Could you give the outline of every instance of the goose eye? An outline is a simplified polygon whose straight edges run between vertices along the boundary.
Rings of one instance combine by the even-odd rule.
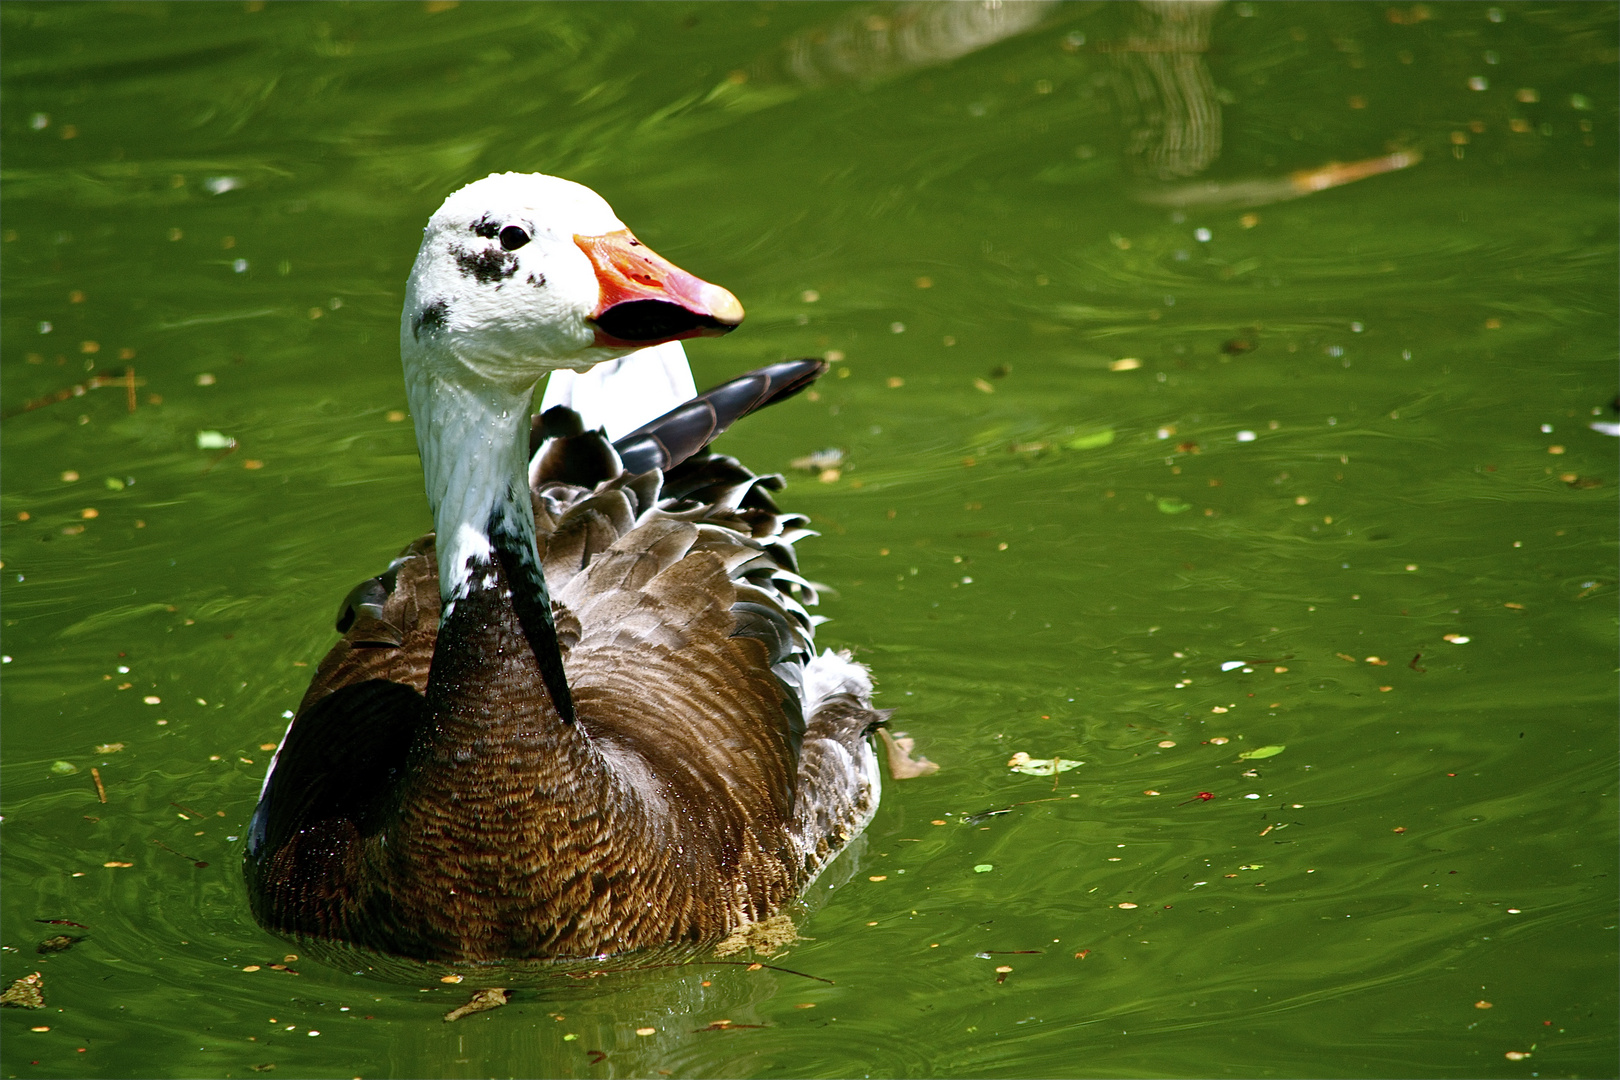
[[[525,230],[517,226],[507,226],[499,231],[499,240],[503,249],[509,251],[520,248],[530,242],[530,236]]]

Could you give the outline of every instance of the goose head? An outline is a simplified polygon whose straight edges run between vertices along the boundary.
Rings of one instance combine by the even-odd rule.
[[[654,253],[629,231],[602,197],[583,185],[547,175],[504,173],[474,182],[452,194],[430,218],[408,283],[401,321],[402,354],[407,365],[455,382],[492,382],[520,390],[554,368],[581,370],[641,348],[673,340],[725,334],[742,322],[743,309],[731,292],[693,276]]]
[[[494,580],[489,568],[500,561],[514,590],[544,602],[545,584],[538,567],[527,478],[530,397],[538,380],[553,369],[580,370],[661,342],[727,333],[741,322],[744,310],[731,293],[681,270],[642,245],[598,194],[577,183],[546,175],[507,173],[481,179],[453,193],[430,218],[407,285],[400,332],[405,378],[438,539],[439,580],[445,621],[468,592]],[[539,657],[550,624],[549,602],[530,603],[548,627],[526,627]]]

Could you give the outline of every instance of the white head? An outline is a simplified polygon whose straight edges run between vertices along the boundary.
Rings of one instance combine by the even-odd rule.
[[[662,342],[727,333],[742,321],[743,309],[731,293],[684,272],[641,245],[596,192],[575,183],[547,175],[507,173],[488,176],[453,193],[430,219],[409,280],[401,321],[401,351],[429,498],[439,535],[440,587],[448,600],[470,586],[469,566],[488,559],[490,532],[498,526],[533,543],[527,488],[528,413],[532,388],[549,370],[580,369]]]
[[[695,278],[652,253],[629,232],[604,199],[581,184],[542,174],[505,173],[488,176],[453,193],[430,219],[407,287],[400,325],[404,364],[429,368],[435,376],[461,382],[467,375],[516,391],[531,386],[546,372],[560,368],[584,370],[595,364],[662,341],[723,334],[741,322],[742,308],[728,291]]]

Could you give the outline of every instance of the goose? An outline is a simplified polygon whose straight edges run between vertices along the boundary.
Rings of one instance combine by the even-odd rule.
[[[780,913],[873,818],[882,787],[871,737],[888,715],[873,708],[871,673],[846,652],[814,650],[816,588],[798,574],[794,546],[809,522],[775,506],[781,477],[757,475],[707,445],[733,421],[801,390],[827,369],[821,360],[782,361],[695,395],[680,341],[731,332],[744,316],[735,296],[666,262],[635,238],[594,190],[551,175],[499,173],[460,188],[431,216],[406,289],[399,341],[434,528],[346,597],[336,623],[341,638],[324,657],[272,761],[248,830],[243,876],[258,923],[283,936],[438,963],[595,958],[654,947],[708,945]],[[532,390],[551,372],[550,406],[531,418]]]

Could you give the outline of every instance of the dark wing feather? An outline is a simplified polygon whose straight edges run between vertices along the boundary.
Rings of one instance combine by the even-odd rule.
[[[701,450],[743,416],[790,397],[807,387],[828,370],[828,365],[820,359],[799,359],[767,365],[711,389],[615,441],[614,446],[628,471],[638,473],[659,469],[667,471]]]
[[[285,931],[319,933],[335,930],[362,907],[359,867],[361,843],[388,823],[410,749],[427,718],[425,699],[415,689],[397,682],[375,679],[345,685],[325,695],[300,714],[283,742],[249,828],[247,870],[250,891],[262,919]]]

